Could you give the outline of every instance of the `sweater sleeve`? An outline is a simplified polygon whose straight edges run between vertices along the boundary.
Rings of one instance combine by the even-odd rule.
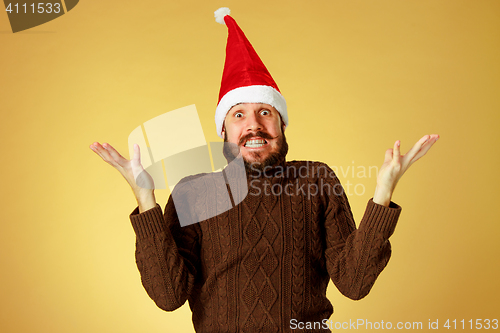
[[[137,207],[129,216],[136,235],[136,261],[141,277],[142,284],[149,295],[160,308],[166,311],[172,311],[182,306],[189,297],[194,287],[199,259],[199,233],[196,225],[181,227],[178,220],[172,196],[170,196],[163,216],[161,208],[158,204],[153,208],[140,214]]]
[[[391,246],[388,239],[393,233],[401,211],[401,207],[391,201],[389,207],[374,203],[373,198],[369,200],[363,217],[357,229],[355,224],[349,203],[344,191],[328,196],[327,206],[325,214],[326,246],[325,255],[327,269],[331,279],[342,294],[351,299],[358,300],[366,296],[369,292],[378,276],[388,263],[391,253]],[[340,184],[338,178],[328,179],[334,184]]]

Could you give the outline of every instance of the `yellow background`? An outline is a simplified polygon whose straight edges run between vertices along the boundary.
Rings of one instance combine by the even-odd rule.
[[[439,320],[440,327],[446,319],[500,319],[499,173],[500,0],[449,0],[209,1],[81,1],[69,14],[24,32],[12,34],[6,12],[0,13],[0,133],[1,139],[0,332],[193,332],[188,306],[168,314],[156,307],[143,289],[134,259],[135,237],[128,218],[136,203],[124,179],[88,148],[93,141],[108,142],[127,155],[127,137],[133,129],[153,117],[190,104],[196,104],[207,141],[218,141],[213,120],[224,60],[227,29],[214,21],[213,10],[227,5],[272,74],[288,102],[290,125],[286,132],[290,147],[288,159],[319,160],[346,170],[348,166],[381,166],[385,150],[400,138],[404,153],[424,134],[437,133],[442,137],[424,158],[413,165],[400,182],[392,199],[404,208],[392,241],[393,257],[368,296],[359,302],[346,299],[332,285],[327,294],[336,309],[332,321],[364,320],[394,322]],[[376,177],[366,178],[340,174],[341,181],[364,185],[365,193],[349,197],[358,222],[375,187]],[[163,207],[169,194],[160,192],[156,197]]]

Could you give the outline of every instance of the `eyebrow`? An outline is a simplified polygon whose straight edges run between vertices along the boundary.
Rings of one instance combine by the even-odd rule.
[[[233,106],[234,110],[229,112],[230,114],[234,114],[238,112],[248,112],[242,108],[234,108],[234,107],[239,105],[243,103],[240,103]],[[258,112],[265,110],[269,111],[270,112],[274,112],[272,108],[269,108],[264,106],[260,108],[259,107]],[[278,113],[279,115],[279,112]]]

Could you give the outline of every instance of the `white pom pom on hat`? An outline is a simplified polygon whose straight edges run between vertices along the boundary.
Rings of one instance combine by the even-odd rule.
[[[214,14],[216,22],[220,23],[221,24],[225,24],[224,20],[224,16],[229,15],[230,15],[230,9],[226,7],[222,7],[220,8],[214,12]]]
[[[244,34],[230,14],[229,8],[223,7],[214,12],[216,22],[224,24],[228,27],[228,36],[226,50],[226,56],[223,74],[221,82],[218,105],[216,109],[215,120],[218,135],[222,138],[222,129],[227,112],[235,105],[241,103],[261,103],[268,104],[274,107],[280,114],[285,126],[288,126],[288,119],[286,102],[279,89],[269,72]]]

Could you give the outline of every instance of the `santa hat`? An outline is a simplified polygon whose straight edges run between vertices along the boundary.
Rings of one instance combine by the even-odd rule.
[[[216,109],[215,120],[218,135],[222,138],[222,132],[224,120],[229,110],[235,105],[239,103],[264,103],[273,106],[280,114],[285,125],[288,126],[288,119],[286,102],[269,72],[246,37],[233,18],[229,15],[231,11],[227,8],[223,7],[214,12],[217,23],[224,24],[228,27],[228,36],[226,48],[226,56],[219,97],[218,105]]]

